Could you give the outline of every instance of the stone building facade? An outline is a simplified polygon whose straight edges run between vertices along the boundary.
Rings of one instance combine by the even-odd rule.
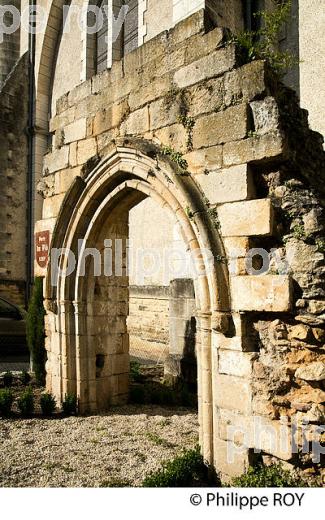
[[[157,2],[141,0],[137,3],[138,23],[135,27],[133,2],[118,46],[106,50],[107,70],[97,73],[93,39],[76,30],[64,33],[61,26],[64,1],[45,2],[49,12],[45,31],[36,38],[36,92],[34,150],[34,174],[41,198],[35,200],[36,275],[44,277],[46,317],[47,387],[60,401],[68,391],[78,395],[81,412],[95,412],[128,400],[130,308],[134,309],[133,326],[146,322],[149,330],[161,319],[161,328],[170,344],[168,368],[177,372],[186,346],[190,349],[194,335],[197,364],[200,440],[204,456],[225,479],[243,472],[258,454],[266,460],[284,460],[312,475],[321,472],[321,461],[304,451],[300,432],[292,439],[292,425],[308,420],[307,438],[317,441],[325,416],[324,291],[324,155],[321,123],[316,119],[310,130],[307,112],[300,108],[296,93],[281,84],[264,62],[243,63],[238,48],[227,41],[224,25],[236,30],[243,27],[242,2],[164,1],[162,24],[156,27]],[[141,245],[144,217],[155,205],[157,217],[147,224],[149,238],[174,244],[173,226],[185,253],[192,258],[192,269],[162,284],[160,275],[152,280],[130,280],[127,272],[128,242],[132,229],[136,243]],[[153,298],[149,310],[140,296],[145,296],[171,284],[164,298]],[[111,255],[113,272],[105,276],[105,255]],[[66,255],[53,259],[60,249],[72,252]],[[256,435],[257,425],[261,425],[264,433]],[[267,268],[261,271],[261,257]],[[275,441],[266,433],[275,432]],[[119,1],[111,5],[121,10]]]

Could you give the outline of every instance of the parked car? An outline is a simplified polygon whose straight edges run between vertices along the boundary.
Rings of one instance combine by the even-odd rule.
[[[17,306],[10,303],[0,297],[0,361],[5,358],[18,356],[21,357],[29,358],[29,352],[26,339],[26,324],[24,312]]]

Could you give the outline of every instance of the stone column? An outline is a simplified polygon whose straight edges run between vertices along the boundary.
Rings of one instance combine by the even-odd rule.
[[[165,377],[170,383],[174,383],[180,379],[190,384],[195,384],[197,379],[196,366],[196,338],[197,334],[196,329],[196,310],[194,288],[192,279],[177,279],[170,282],[169,312],[170,344],[169,354],[165,362]]]

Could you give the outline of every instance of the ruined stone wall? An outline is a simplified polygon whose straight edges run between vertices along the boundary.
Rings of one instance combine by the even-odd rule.
[[[51,120],[50,130],[53,135],[53,149],[44,159],[43,186],[44,203],[43,219],[36,227],[52,231],[67,192],[76,176],[87,179],[96,164],[110,153],[122,153],[126,146],[135,147],[141,153],[148,153],[161,173],[164,161],[170,162],[186,183],[185,169],[202,194],[195,208],[183,208],[194,230],[201,215],[206,217],[206,230],[215,236],[220,233],[224,251],[215,257],[216,265],[229,268],[229,283],[211,289],[209,298],[230,293],[231,301],[229,313],[221,317],[213,308],[211,330],[205,324],[206,315],[200,317],[198,327],[203,341],[211,332],[213,345],[205,344],[207,358],[202,362],[200,388],[206,391],[211,373],[213,401],[202,401],[201,438],[205,448],[209,434],[209,417],[213,417],[214,466],[225,476],[241,473],[246,469],[257,441],[250,437],[245,449],[230,465],[226,457],[234,441],[229,436],[228,425],[246,425],[252,429],[255,416],[279,430],[281,413],[290,419],[302,413],[318,415],[311,425],[319,423],[324,412],[324,314],[323,273],[324,259],[323,203],[324,158],[321,136],[308,129],[307,114],[300,109],[294,94],[279,83],[263,62],[241,63],[236,47],[226,44],[222,29],[207,30],[203,12],[199,12],[167,33],[163,33],[113,65],[112,69],[94,77],[59,99],[56,116]],[[270,263],[266,272],[255,277],[248,269],[245,258],[250,248],[263,248]],[[264,454],[297,463],[289,448],[285,452],[263,438],[258,446]],[[58,331],[53,329],[51,311],[47,320],[48,349],[53,352],[53,374],[57,377],[56,357]],[[320,467],[307,460],[305,470],[317,472]],[[165,181],[172,194],[177,192],[168,174]],[[202,243],[209,245],[208,239],[200,232]],[[196,295],[201,288],[195,283]],[[38,266],[39,275],[46,275]],[[132,171],[138,172],[134,163]]]
[[[19,29],[14,32],[10,34],[2,34],[0,45],[0,90],[6,78],[13,68],[15,64],[18,60],[20,55],[20,31]],[[12,23],[12,19],[11,14],[7,11],[3,17],[2,23],[10,27]],[[19,10],[20,8],[20,0],[11,0],[7,2],[6,1],[5,5],[11,6]]]
[[[24,55],[20,60],[8,78],[0,91],[0,192],[1,202],[0,207],[1,223],[0,240],[1,244],[0,251],[1,260],[0,265],[0,295],[14,302],[24,305],[25,301],[26,266],[27,206],[27,172],[28,150],[27,132],[28,122],[28,55]]]
[[[129,295],[129,306],[128,329],[130,340],[130,355],[137,358],[161,363],[163,364],[169,351],[169,287],[149,286],[130,286]]]

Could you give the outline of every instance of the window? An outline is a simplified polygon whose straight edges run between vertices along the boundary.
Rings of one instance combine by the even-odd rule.
[[[95,72],[98,73],[111,67],[112,63],[121,59],[122,57],[138,47],[138,25],[139,21],[138,8],[138,0],[102,0],[99,5],[103,16],[97,19],[98,26],[96,33],[95,58]],[[125,16],[126,10],[123,10],[123,6],[128,6],[128,10]]]
[[[107,68],[108,64],[108,22],[107,11],[103,8],[107,0],[103,0],[100,5],[101,10],[103,18],[99,17],[97,20],[96,41],[96,73],[101,72]]]

